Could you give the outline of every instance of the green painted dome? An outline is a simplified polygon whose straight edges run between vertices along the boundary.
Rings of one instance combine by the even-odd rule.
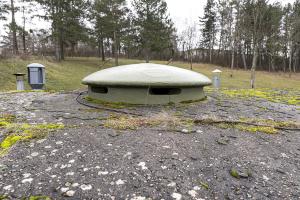
[[[181,87],[187,87],[204,86],[211,85],[211,80],[205,76],[199,73],[184,69],[176,67],[166,65],[162,65],[146,63],[137,64],[127,65],[115,67],[110,68],[99,71],[92,74],[83,79],[82,83],[88,85],[111,86],[155,86],[168,87],[172,86]]]

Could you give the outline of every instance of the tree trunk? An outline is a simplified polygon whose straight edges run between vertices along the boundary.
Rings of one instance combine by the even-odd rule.
[[[244,69],[247,70],[247,64],[245,54],[245,50],[244,45],[241,45],[242,61],[243,60]]]
[[[12,31],[13,41],[12,40],[13,44],[13,54],[16,55],[18,54],[18,50],[17,35],[17,27],[15,19],[15,15],[14,0],[11,0],[11,13],[12,17],[11,15],[12,19],[11,24]]]
[[[289,76],[291,79],[292,73],[292,64],[293,55],[293,51],[292,47],[293,49],[293,44],[291,40],[290,48],[289,63]]]
[[[26,53],[26,33],[25,29],[26,23],[25,12],[25,8],[23,5],[23,27],[22,34],[23,48],[23,53]]]
[[[101,53],[103,63],[105,60],[105,54],[104,45],[104,41],[102,37],[100,39]]]
[[[252,89],[255,88],[255,77],[256,79],[255,73],[257,64],[258,56],[258,47],[256,43],[256,46],[254,48],[253,57],[251,71],[251,87]]]
[[[63,35],[63,31],[64,30],[60,29],[59,38],[59,46],[60,60],[64,60],[64,48]]]
[[[295,50],[294,63],[293,68],[293,72],[296,73],[299,59],[299,54],[300,50],[299,46],[298,48],[296,44],[296,48],[298,49]]]
[[[193,70],[193,59],[192,50],[190,50],[190,69]]]
[[[115,62],[115,66],[118,66],[119,65],[118,61],[119,57],[118,43],[117,34],[115,30],[113,34],[114,36],[114,52]]]
[[[233,77],[234,61],[235,61],[235,52],[233,47],[232,51],[231,60],[231,70],[230,74],[231,72],[230,77]]]

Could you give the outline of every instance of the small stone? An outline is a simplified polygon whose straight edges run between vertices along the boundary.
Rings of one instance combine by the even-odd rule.
[[[62,145],[64,143],[61,141],[57,141],[56,144],[58,145]]]
[[[141,162],[137,165],[139,166],[143,169],[141,170],[147,170],[149,168],[146,167],[146,163],[145,162]]]
[[[266,181],[269,181],[269,178],[267,176],[263,175],[263,179]]]
[[[197,191],[201,189],[199,186],[195,186],[194,185],[193,190]]]
[[[74,187],[78,187],[80,185],[78,183],[74,183],[70,186]]]
[[[134,197],[129,200],[146,200],[146,197],[138,196]]]
[[[8,185],[4,187],[3,186],[3,190],[7,190],[7,191],[12,189],[12,185]]]
[[[74,163],[76,161],[74,160],[70,160],[69,163]]]
[[[110,172],[106,171],[100,171],[99,170],[98,175],[106,175]]]
[[[90,185],[86,185],[84,184],[79,187],[84,191],[87,190],[91,190],[92,188],[92,186]]]
[[[85,172],[89,170],[88,168],[84,168],[83,171]]]
[[[195,198],[197,194],[198,193],[194,190],[190,190],[189,192],[188,190],[188,194],[192,197]]]
[[[73,172],[69,172],[65,174],[68,176],[72,176],[76,173]]]
[[[169,183],[167,186],[170,187],[175,187],[176,185],[176,183],[174,182]]]
[[[182,195],[178,193],[173,193],[172,196],[175,200],[181,200],[182,199]]]
[[[198,130],[195,132],[200,134],[204,132],[201,130]]]
[[[33,180],[33,178],[27,178],[29,179],[25,179],[20,182],[24,183],[31,183]]]
[[[123,156],[124,158],[132,156],[132,152],[128,152]]]
[[[70,189],[67,187],[63,187],[60,189],[62,193],[64,193],[68,191]]]
[[[39,153],[38,152],[34,152],[30,155],[33,157],[35,157],[39,155]]]
[[[189,133],[189,130],[187,129],[182,129],[181,132],[185,134]]]
[[[31,174],[30,173],[26,173],[22,175],[24,176],[22,177],[27,178],[31,176]]]
[[[281,157],[284,158],[290,158],[286,155],[288,154],[282,153],[281,152]]]
[[[45,171],[51,171],[53,169],[51,167],[47,167],[49,168],[45,169]]]
[[[120,179],[116,181],[116,185],[122,185],[126,183],[122,180]]]
[[[65,185],[66,187],[70,187],[72,184],[70,182],[66,182]]]
[[[73,197],[75,195],[75,191],[71,190],[67,191],[64,195],[64,196],[69,197]]]
[[[40,144],[46,141],[46,139],[40,139],[42,140],[38,140],[37,143]]]

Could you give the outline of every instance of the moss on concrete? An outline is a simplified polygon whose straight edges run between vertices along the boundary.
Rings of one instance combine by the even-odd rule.
[[[48,133],[55,130],[64,128],[64,124],[34,124],[20,123],[16,123],[12,121],[13,118],[12,117],[8,118],[0,118],[5,120],[0,128],[5,128],[8,133],[4,139],[0,144],[0,156],[5,155],[9,150],[9,149],[17,143],[23,141],[27,141],[33,139],[38,139],[46,137]]]
[[[132,106],[134,105],[123,103],[120,102],[120,103],[107,102],[102,100],[96,99],[89,97],[85,97],[85,101],[86,100],[91,103],[97,104],[107,107],[112,108],[121,109]]]
[[[104,125],[106,128],[110,128],[120,130],[135,130],[139,128],[146,127],[150,127],[159,126],[168,127],[169,129],[180,126],[187,126],[191,125],[191,120],[183,119],[179,118],[175,113],[169,113],[164,111],[147,117],[136,117],[124,115],[120,116],[117,116],[113,115],[105,121]]]
[[[296,90],[284,90],[286,91],[279,90],[275,90],[263,88],[259,89],[223,89],[219,90],[221,93],[230,97],[241,98],[257,98],[264,99],[271,102],[280,103],[290,105],[300,105],[300,91],[295,89]]]
[[[51,200],[51,198],[47,196],[31,196],[27,198],[24,198],[24,200]]]

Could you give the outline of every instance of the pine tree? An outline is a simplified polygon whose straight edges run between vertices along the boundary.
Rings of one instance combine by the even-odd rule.
[[[11,22],[9,26],[10,29],[12,33],[12,41],[13,53],[14,55],[18,54],[18,48],[17,33],[17,29],[18,27],[16,23],[15,17],[16,7],[15,9],[15,4],[14,0],[10,0],[10,5],[9,9],[11,13]]]
[[[120,38],[122,37],[124,28],[126,23],[126,13],[128,13],[128,9],[126,6],[126,0],[95,0],[92,10],[92,18],[94,22],[94,29],[97,36],[98,45],[101,50],[102,54],[102,60],[105,61],[104,46],[104,38],[112,39],[113,43],[114,54],[115,60],[115,65],[118,66],[118,61],[120,46]]]
[[[34,0],[38,3],[44,8],[44,16],[39,16],[51,22],[52,37],[55,44],[55,52],[56,59],[60,61],[64,59],[64,50],[66,43],[71,42],[74,46],[74,41],[81,40],[82,33],[84,30],[82,20],[83,20],[83,16],[86,11],[87,7],[87,1],[79,0]],[[68,37],[73,39],[68,42]]]
[[[5,0],[1,0],[0,3],[0,20],[6,20],[6,16],[4,16],[8,13],[7,9],[8,11],[8,6],[6,1]]]
[[[200,19],[200,22],[203,27],[202,30],[202,44],[204,48],[209,49],[209,61],[212,62],[213,52],[215,43],[216,35],[216,16],[215,5],[216,7],[214,0],[208,0],[204,10],[204,17]]]
[[[137,28],[139,38],[139,42],[144,53],[145,58],[146,62],[149,62],[150,56],[153,52],[161,52],[172,47],[172,35],[174,31],[173,24],[167,12],[167,3],[163,0],[133,0],[133,6],[135,10],[136,14],[135,19],[135,25]]]

